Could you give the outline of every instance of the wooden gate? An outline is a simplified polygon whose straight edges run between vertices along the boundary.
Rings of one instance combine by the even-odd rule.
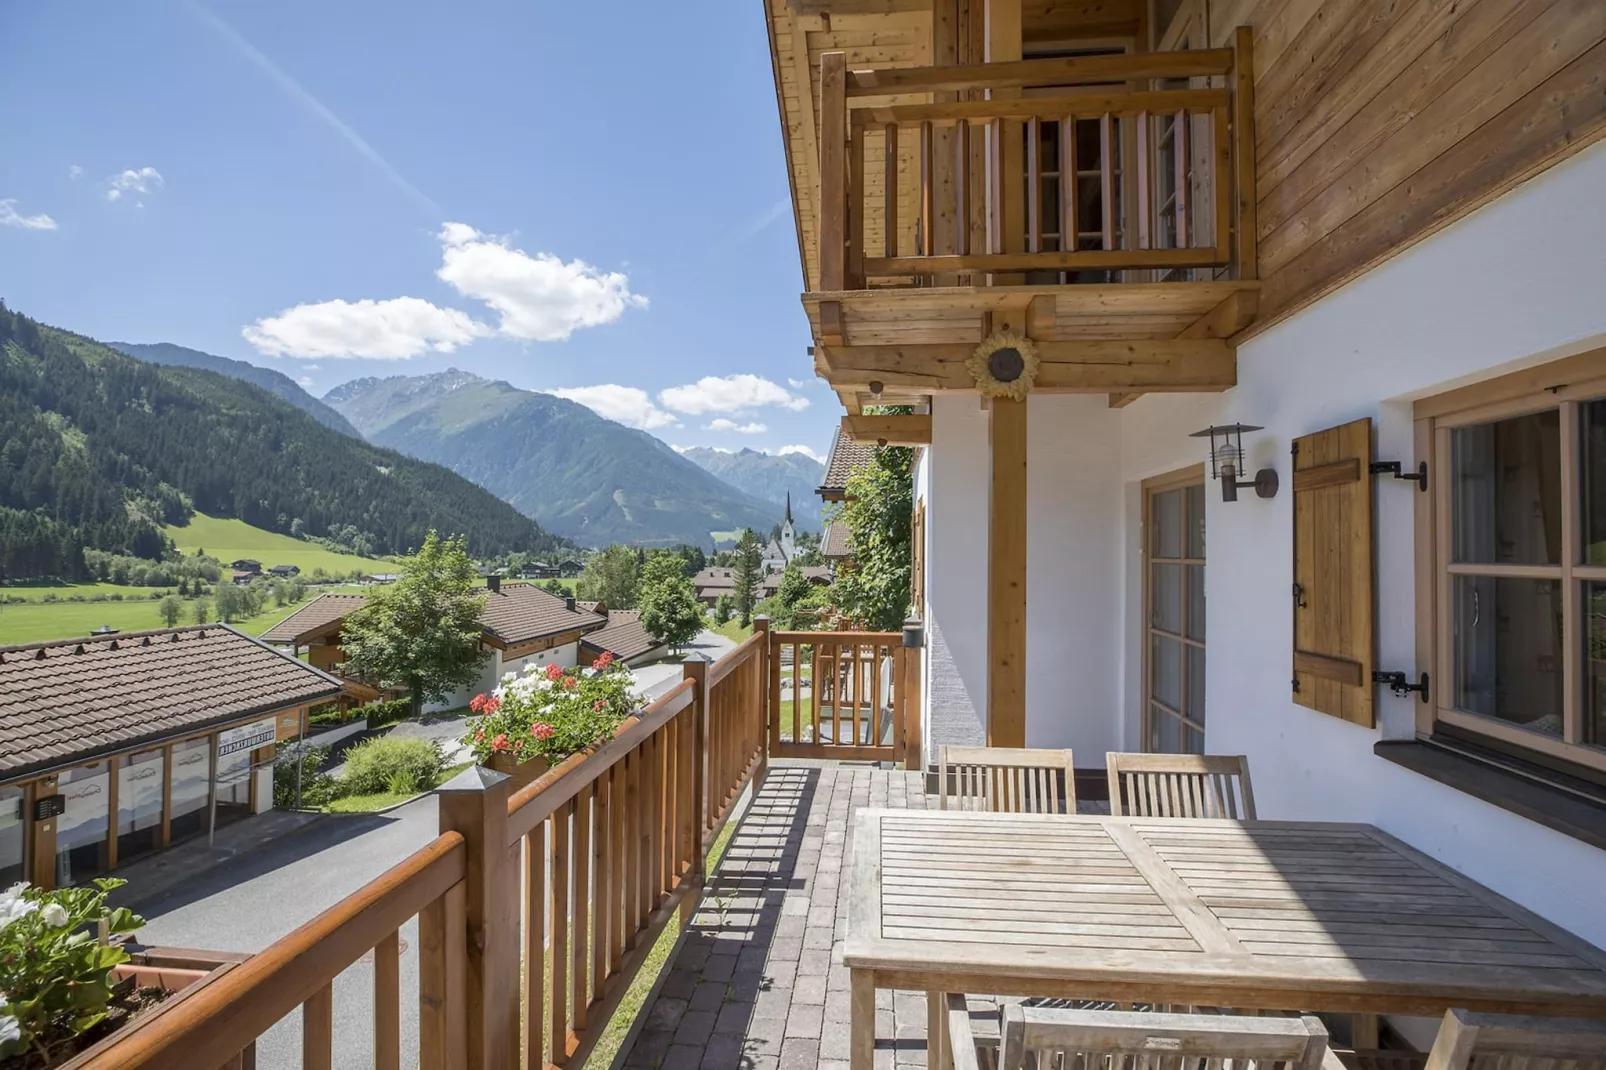
[[[901,761],[907,756],[907,670],[915,661],[907,658],[901,632],[795,632],[771,631],[770,640],[769,744],[772,757],[821,758],[878,761]]]

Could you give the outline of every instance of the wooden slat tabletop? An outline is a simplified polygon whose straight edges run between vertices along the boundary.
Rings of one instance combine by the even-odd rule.
[[[1514,1012],[1606,1015],[1606,953],[1370,826],[1351,824],[1211,821],[866,809],[857,813],[845,965],[874,974],[876,987],[1086,997],[1255,1008],[1440,1014],[1450,1006]]]

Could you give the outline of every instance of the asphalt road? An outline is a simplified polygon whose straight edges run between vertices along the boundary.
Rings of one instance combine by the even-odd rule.
[[[430,841],[438,829],[435,797],[427,796],[384,815],[333,815],[205,872],[193,882],[135,907],[148,920],[139,937],[143,943],[256,953],[331,906]],[[360,961],[338,977],[335,984],[336,1045],[334,1067],[372,1066],[371,1032],[373,976],[371,962]],[[301,1067],[301,1031],[298,1011],[271,1028],[257,1044],[258,1066],[264,1070]],[[402,928],[401,992],[417,993],[417,923],[411,920]],[[417,1003],[402,999],[403,1066],[417,1066]]]

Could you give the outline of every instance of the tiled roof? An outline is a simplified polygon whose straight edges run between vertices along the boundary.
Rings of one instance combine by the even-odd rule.
[[[486,591],[486,605],[479,620],[490,637],[505,645],[510,646],[559,633],[580,629],[589,631],[603,627],[608,619],[594,613],[568,608],[566,600],[532,584],[516,583],[503,583],[497,592]]]
[[[851,555],[851,534],[846,524],[838,520],[827,524],[822,535],[821,548],[822,555],[828,558],[843,558]]]
[[[868,464],[873,459],[876,448],[875,444],[854,442],[839,428],[836,433],[827,462],[825,473],[817,492],[823,495],[832,493],[839,496],[843,493],[848,478],[855,470]]]
[[[602,614],[604,603],[600,601],[577,601],[577,607],[587,612]]]
[[[639,656],[661,645],[647,631],[640,619],[639,611],[615,611],[609,614],[607,627],[584,637],[581,645],[599,652],[604,650],[611,651],[617,659],[624,660]]]
[[[498,592],[483,590],[487,603],[479,618],[488,637],[506,647],[571,630],[593,630],[606,624],[605,618],[593,612],[568,609],[565,599],[532,584],[504,582]],[[290,644],[338,620],[365,603],[365,595],[324,594],[263,634],[264,641],[280,644]]]
[[[250,716],[254,714],[336,697],[342,689],[339,680],[227,626],[213,624],[0,648],[0,778],[7,779]]]
[[[300,642],[302,638],[338,620],[365,603],[367,596],[360,594],[348,594],[326,593],[319,596],[263,633],[262,640],[276,644],[294,644]]]

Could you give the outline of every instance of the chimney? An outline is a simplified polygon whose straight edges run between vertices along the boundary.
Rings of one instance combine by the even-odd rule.
[[[495,573],[489,573],[486,578],[487,589],[492,593],[499,593],[500,589],[501,578],[499,574]]]
[[[572,595],[567,595],[564,600],[567,610],[571,612],[576,611],[576,598]]]

